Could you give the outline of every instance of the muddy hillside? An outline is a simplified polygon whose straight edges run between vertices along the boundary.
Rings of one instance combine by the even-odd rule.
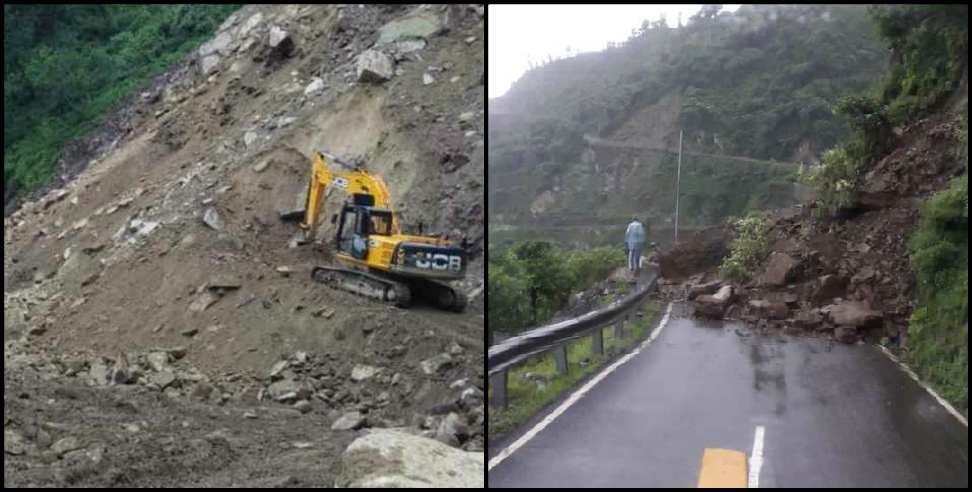
[[[483,366],[484,8],[480,5],[426,6],[274,6],[244,6],[186,61],[137,96],[120,139],[68,184],[24,205],[4,221],[4,484],[26,486],[247,486],[422,485],[483,486]],[[330,261],[334,230],[328,219],[307,245],[295,240],[296,224],[280,221],[278,214],[302,203],[313,151],[328,151],[383,177],[404,227],[465,240],[471,262],[465,280],[456,284],[470,299],[461,315],[421,305],[405,310],[311,282],[310,269]],[[329,216],[347,197],[331,192],[323,208]]]
[[[718,269],[733,235],[724,228],[714,228],[689,237],[661,258],[661,292],[671,298],[693,299],[699,315],[718,318],[739,319],[757,324],[763,333],[781,332],[826,338],[846,343],[887,343],[895,347],[907,344],[909,320],[914,309],[915,283],[909,258],[908,240],[917,223],[922,200],[948,187],[948,180],[965,170],[961,154],[961,112],[953,106],[895,130],[890,151],[868,172],[866,183],[860,194],[860,205],[835,217],[821,218],[814,214],[815,202],[768,213],[767,254],[750,280],[740,283],[721,280]]]

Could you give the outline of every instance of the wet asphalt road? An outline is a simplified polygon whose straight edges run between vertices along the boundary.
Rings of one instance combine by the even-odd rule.
[[[488,487],[695,487],[704,448],[729,448],[751,455],[756,425],[766,430],[759,487],[968,487],[968,430],[874,346],[848,346],[827,341],[751,334],[743,324],[704,323],[677,317],[678,308],[660,336],[645,351],[617,369],[540,433],[488,473]],[[518,436],[513,436],[489,451],[490,458]]]

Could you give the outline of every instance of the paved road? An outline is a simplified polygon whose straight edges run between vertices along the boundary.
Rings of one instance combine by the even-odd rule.
[[[489,487],[695,487],[704,448],[728,448],[751,454],[756,426],[764,426],[764,462],[759,479],[760,487],[888,487],[937,486],[968,487],[968,430],[876,348],[860,345],[848,346],[825,341],[749,334],[743,324],[701,323],[674,316],[656,341],[639,355],[617,369],[535,437],[488,473]],[[490,450],[491,457],[508,442]]]

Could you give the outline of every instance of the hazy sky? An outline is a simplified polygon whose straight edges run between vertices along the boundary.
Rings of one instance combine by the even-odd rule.
[[[668,26],[675,27],[681,11],[683,25],[702,5],[488,5],[488,98],[498,97],[507,91],[512,83],[527,70],[530,57],[537,62],[551,55],[563,57],[568,45],[573,53],[605,50],[607,42],[622,42],[630,36],[632,29],[639,27],[643,20],[656,21],[664,12]],[[740,5],[724,5],[722,10],[735,11]]]

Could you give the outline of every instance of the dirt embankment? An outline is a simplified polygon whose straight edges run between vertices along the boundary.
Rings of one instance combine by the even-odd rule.
[[[896,131],[891,152],[877,162],[865,176],[859,207],[834,218],[819,219],[814,216],[812,205],[774,211],[770,216],[771,226],[767,237],[771,252],[749,282],[718,293],[728,284],[721,281],[708,252],[719,248],[706,243],[720,243],[724,248],[729,238],[687,241],[684,247],[662,257],[662,291],[670,296],[695,299],[699,314],[752,321],[764,330],[833,338],[846,343],[861,341],[878,342],[885,339],[893,344],[906,344],[908,322],[914,306],[914,276],[911,270],[907,242],[916,225],[922,200],[947,187],[949,180],[965,168],[957,153],[961,124],[959,115],[943,112]]]
[[[400,427],[467,451],[482,451],[483,327],[483,6],[321,6],[248,6],[232,16],[167,84],[141,93],[130,133],[67,185],[25,205],[4,221],[5,434],[18,444],[5,458],[5,483],[27,485],[209,485],[332,484],[344,445],[367,427]],[[328,260],[329,220],[319,231],[320,242],[291,248],[294,226],[278,221],[277,211],[292,207],[306,184],[310,154],[319,148],[356,161],[384,177],[407,227],[422,222],[426,230],[471,240],[469,278],[459,284],[472,301],[465,314],[444,313],[424,305],[404,311],[310,283],[309,269]],[[169,471],[186,468],[185,481],[173,483]],[[324,206],[331,210],[344,199],[335,192]]]

